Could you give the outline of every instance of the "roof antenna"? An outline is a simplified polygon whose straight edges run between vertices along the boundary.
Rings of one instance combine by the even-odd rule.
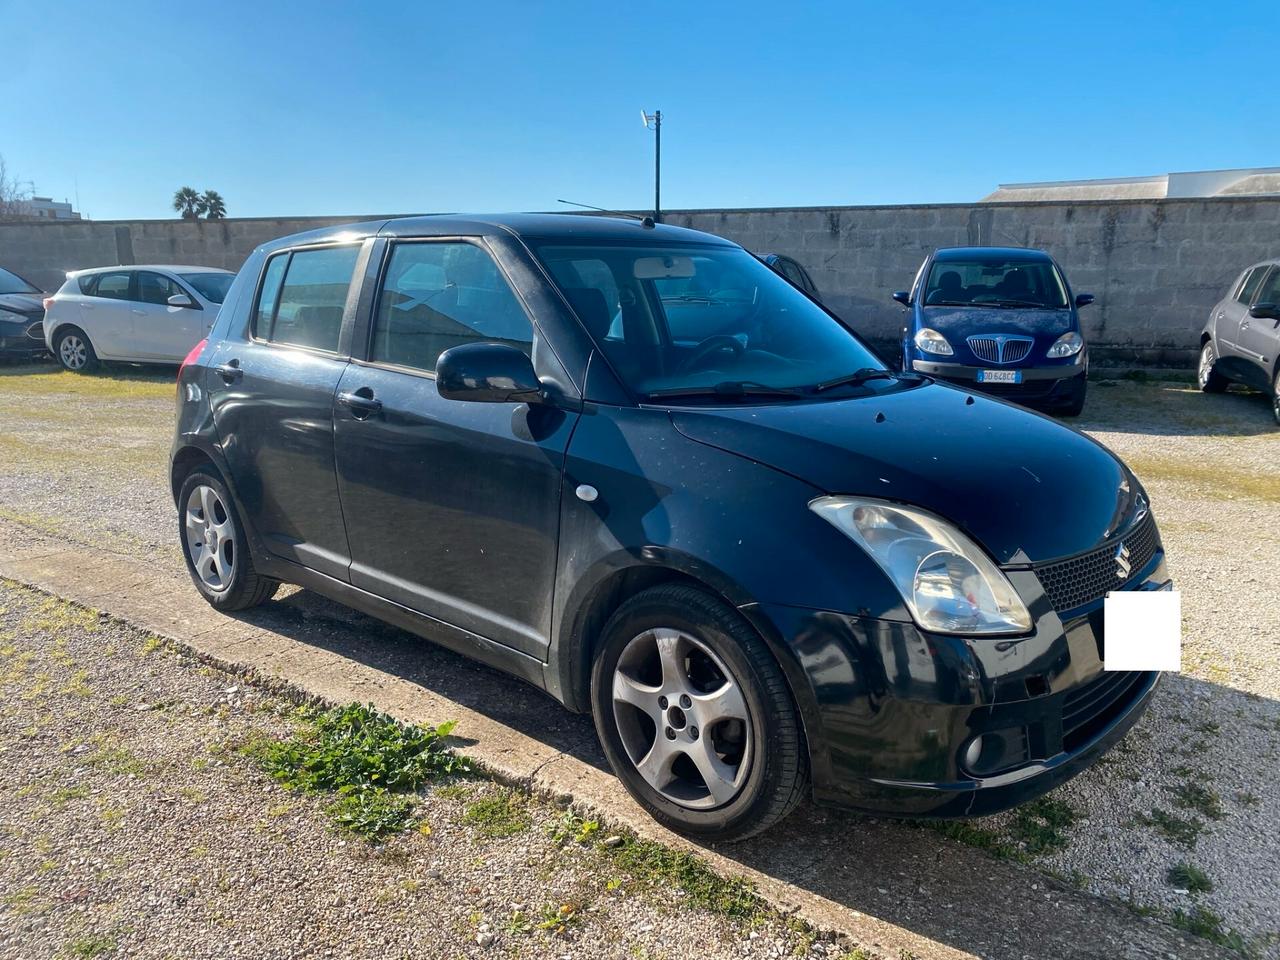
[[[596,206],[562,199],[556,201],[568,205],[570,205],[595,210],[599,212],[614,216],[637,220],[639,221],[642,227],[651,228],[655,226],[652,216],[639,216],[635,214],[610,210]]]

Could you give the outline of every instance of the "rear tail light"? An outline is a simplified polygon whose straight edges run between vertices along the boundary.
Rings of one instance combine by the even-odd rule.
[[[181,382],[182,374],[186,366],[192,363],[197,359],[207,343],[207,338],[199,341],[186,356],[182,362],[178,370],[177,381]]]
[[[54,302],[53,296],[44,298],[42,302],[44,310],[47,311],[50,309]]]

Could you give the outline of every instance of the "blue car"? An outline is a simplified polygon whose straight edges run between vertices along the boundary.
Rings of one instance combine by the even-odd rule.
[[[1058,264],[1044,251],[1021,248],[959,247],[938,249],[923,262],[910,291],[896,291],[892,297],[909,310],[903,330],[903,368],[1017,402],[1068,416],[1078,416],[1085,403],[1088,360],[1077,309],[1095,301],[1092,294],[1073,294]]]

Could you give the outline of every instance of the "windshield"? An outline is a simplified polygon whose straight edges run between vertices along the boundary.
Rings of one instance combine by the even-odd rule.
[[[233,274],[215,273],[185,273],[179,275],[188,283],[203,297],[212,303],[221,304],[234,278]]]
[[[799,393],[859,372],[882,372],[885,366],[848,330],[764,264],[739,247],[603,245],[588,247],[545,243],[537,252],[593,338],[631,389],[641,396],[673,396],[681,392],[727,388],[721,395],[786,395],[784,391]]]
[[[1065,285],[1057,268],[1051,261],[976,256],[960,260],[938,260],[933,263],[929,274],[924,300],[926,306],[963,306],[976,305],[1062,309],[1068,306]]]
[[[15,274],[0,267],[0,294],[37,294],[41,291]]]

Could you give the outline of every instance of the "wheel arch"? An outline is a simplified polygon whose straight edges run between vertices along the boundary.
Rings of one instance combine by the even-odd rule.
[[[779,665],[800,718],[801,735],[811,766],[817,758],[814,753],[821,748],[820,717],[817,702],[806,674],[794,652],[777,631],[772,629],[755,602],[739,584],[717,569],[692,557],[668,551],[652,551],[662,558],[654,563],[635,558],[628,564],[606,563],[609,568],[593,579],[588,577],[566,612],[548,669],[548,681],[559,688],[551,691],[571,710],[590,713],[590,677],[603,628],[613,612],[630,598],[649,588],[669,584],[687,585],[702,590],[733,608],[747,627],[760,637]]]
[[[178,449],[171,458],[170,473],[171,494],[176,505],[182,485],[191,474],[200,466],[210,466],[225,484],[226,478],[224,473],[211,455],[199,446],[189,444]]]

